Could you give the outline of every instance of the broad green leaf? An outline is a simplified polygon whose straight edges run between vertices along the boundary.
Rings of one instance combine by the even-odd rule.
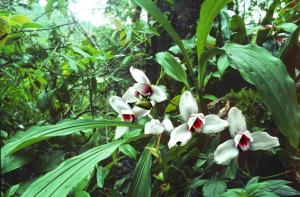
[[[125,122],[121,121],[103,120],[90,120],[75,120],[65,121],[61,123],[54,125],[40,126],[34,127],[24,132],[18,132],[18,135],[14,136],[8,143],[1,148],[1,159],[10,154],[29,146],[33,144],[53,137],[69,135],[76,132],[87,129],[100,128],[111,126],[127,126],[135,128],[142,128],[142,126],[138,124]]]
[[[200,61],[200,58],[203,51],[205,47],[206,42],[214,20],[217,15],[225,5],[231,1],[232,0],[205,0],[201,7],[201,8],[199,16],[199,21],[198,23],[196,32],[197,40],[196,44],[197,50],[198,61]]]
[[[2,162],[1,160],[1,174],[3,174],[14,170],[28,163],[32,160],[33,156],[33,155],[29,153],[20,152],[15,154],[9,155],[7,157],[6,156]]]
[[[144,197],[150,197],[151,195],[151,174],[152,156],[149,150],[145,149],[142,154],[137,164],[133,174],[128,193],[127,194],[128,197],[134,196],[139,197],[139,196]],[[155,137],[153,137],[148,144],[147,147],[154,147],[154,145]]]
[[[225,192],[226,186],[225,182],[220,180],[210,180],[205,183],[203,187],[203,196],[206,197],[218,197]]]
[[[104,145],[98,146],[87,151],[79,155],[66,160],[62,163],[55,169],[49,172],[32,183],[22,195],[22,197],[28,197],[26,196],[37,197],[48,197],[46,196],[56,197],[54,196],[60,197],[67,196],[81,181],[92,173],[96,164],[110,156],[118,147],[127,140],[119,140]]]
[[[16,16],[12,16],[10,19],[10,23],[11,21],[12,25],[22,25],[27,23],[31,23],[32,21],[28,16],[18,15],[14,15]]]
[[[218,70],[220,74],[221,78],[222,77],[225,71],[228,67],[229,66],[229,62],[227,57],[224,53],[224,55],[221,55],[218,59],[217,64]]]
[[[134,159],[136,159],[137,152],[136,151],[134,147],[129,144],[122,144],[119,148],[120,151],[124,154]]]
[[[297,103],[295,83],[288,73],[283,63],[278,58],[274,57],[265,49],[254,44],[245,46],[234,44],[228,44],[223,47],[226,52],[231,66],[239,70],[243,78],[251,84],[255,85],[263,101],[269,108],[273,114],[276,124],[284,136],[286,136],[292,146],[297,148],[300,134],[300,110]]]
[[[22,26],[22,28],[26,29],[24,28],[29,29],[38,29],[44,26],[38,23],[30,22],[28,23],[24,23]]]
[[[277,29],[285,31],[290,33],[294,32],[297,28],[298,26],[296,24],[292,23],[283,23],[275,27],[277,28]]]
[[[156,54],[156,60],[164,69],[167,74],[174,79],[178,81],[183,82],[188,88],[189,86],[187,79],[187,76],[183,68],[177,60],[168,52],[161,52]]]
[[[102,189],[103,188],[105,179],[108,174],[109,174],[110,170],[102,167],[103,166],[98,166],[97,169],[96,180],[97,178],[97,186]]]

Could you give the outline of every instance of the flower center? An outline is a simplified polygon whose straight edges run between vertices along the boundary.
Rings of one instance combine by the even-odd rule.
[[[144,89],[145,95],[151,95],[152,93],[152,91],[151,86],[147,85],[146,85]]]
[[[134,95],[137,97],[141,95],[140,92],[136,91],[135,90]]]
[[[136,117],[132,114],[122,114],[122,117],[124,121],[129,122],[134,122],[135,118]]]
[[[243,151],[245,151],[249,149],[250,145],[250,138],[249,138],[244,134],[242,134],[242,136],[238,144],[238,147]]]
[[[194,132],[192,131],[196,131],[199,132],[201,129],[203,125],[203,124],[202,120],[197,117],[192,126],[190,130],[190,131]]]

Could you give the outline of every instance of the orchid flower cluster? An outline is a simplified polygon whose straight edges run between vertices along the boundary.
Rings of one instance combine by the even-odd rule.
[[[228,113],[228,119],[224,120],[213,114],[205,115],[199,112],[197,103],[191,92],[185,91],[180,98],[179,107],[180,114],[182,118],[183,123],[175,128],[169,118],[166,118],[162,121],[151,118],[150,113],[151,109],[145,109],[140,107],[136,104],[142,99],[150,100],[151,106],[152,108],[156,102],[161,102],[167,99],[166,93],[158,86],[151,84],[148,78],[143,71],[131,67],[130,72],[136,83],[126,91],[122,98],[117,96],[113,96],[109,99],[109,103],[115,111],[119,113],[119,117],[122,121],[133,122],[142,117],[148,116],[152,119],[145,124],[144,133],[147,134],[161,135],[165,130],[170,136],[168,147],[170,148],[177,146],[185,146],[192,138],[194,133],[216,134],[224,130],[228,127],[231,135],[233,139],[227,140],[218,146],[214,153],[214,161],[218,164],[228,165],[233,158],[237,157],[240,151],[255,150],[267,150],[280,145],[277,137],[273,137],[265,132],[257,132],[251,133],[247,130],[245,118],[241,111],[237,107],[232,107]],[[115,139],[121,138],[130,128],[123,126],[116,127]]]

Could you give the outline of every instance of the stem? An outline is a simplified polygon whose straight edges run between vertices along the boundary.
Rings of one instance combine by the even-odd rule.
[[[269,176],[261,177],[258,179],[268,179],[276,177],[287,174],[288,173],[293,172],[293,170],[290,170],[283,172],[273,175]]]

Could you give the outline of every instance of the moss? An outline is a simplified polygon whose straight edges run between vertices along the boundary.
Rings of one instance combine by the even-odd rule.
[[[237,92],[232,91],[226,96],[229,101],[230,99],[231,106],[235,106],[241,110],[243,111],[243,113],[246,117],[247,125],[248,129],[263,128],[270,128],[273,124],[272,118],[271,117],[271,113],[263,103],[261,99],[261,98],[257,92],[251,89],[242,89],[241,91]]]

